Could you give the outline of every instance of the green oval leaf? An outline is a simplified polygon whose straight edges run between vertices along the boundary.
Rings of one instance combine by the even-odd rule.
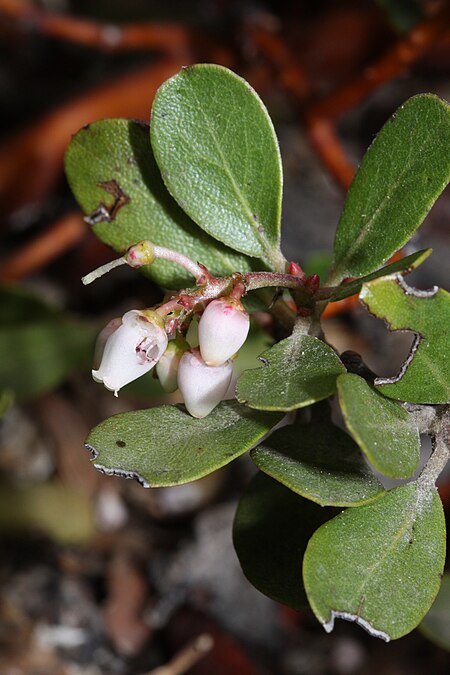
[[[256,412],[239,405],[236,401],[224,401],[205,418],[197,420],[176,406],[164,406],[118,414],[102,422],[91,431],[85,443],[93,454],[94,467],[107,474],[134,478],[147,487],[166,487],[186,483],[202,477],[224,466],[248,450],[281,420],[281,415]]]
[[[303,576],[308,599],[315,614],[327,632],[332,631],[336,617],[354,621],[373,635],[387,641],[400,638],[415,628],[429,609],[438,591],[445,560],[445,521],[441,502],[435,490],[426,492],[421,484],[412,483],[389,491],[384,497],[364,506],[347,510],[321,527],[311,538],[304,557]]]
[[[261,258],[274,267],[279,266],[283,260],[278,250],[279,244],[282,188],[282,169],[278,143],[272,123],[262,102],[247,82],[228,69],[218,65],[203,64],[188,67],[164,83],[157,92],[152,109],[151,124],[151,137],[154,153],[167,188],[186,213],[209,234],[234,249],[248,255]]]
[[[406,243],[420,225],[434,202],[449,182],[450,176],[450,110],[448,104],[434,95],[424,94],[409,99],[384,126],[369,148],[351,185],[337,230],[335,242],[335,265],[331,278],[335,280],[350,276],[363,276],[380,267],[389,257]]]
[[[450,574],[444,574],[439,592],[430,610],[423,620],[419,627],[421,632],[429,639],[442,648],[450,651]]]
[[[148,124],[124,119],[111,119],[98,121],[80,130],[73,138],[66,152],[65,163],[67,177],[71,188],[95,233],[102,241],[122,253],[131,245],[148,238],[156,244],[177,250],[208,267],[214,275],[222,276],[238,271],[249,271],[254,267],[250,259],[227,248],[202,231],[179,207],[166,190],[151,149]],[[177,288],[192,284],[192,278],[185,270],[171,262],[160,260],[142,269],[145,274],[164,287]]]
[[[333,509],[324,509],[309,501],[300,497],[262,473],[258,473],[252,480],[240,500],[233,527],[233,542],[244,573],[250,582],[260,591],[269,597],[298,610],[308,605],[301,576],[301,564],[308,541],[315,530],[337,512]]]
[[[373,500],[384,493],[384,488],[362,459],[359,448],[348,435],[329,422],[316,422],[307,425],[297,424],[285,427],[275,432],[251,452],[251,458],[260,469],[296,493],[323,506],[357,506]]]
[[[346,370],[334,350],[316,337],[295,333],[273,346],[259,357],[263,364],[260,368],[245,371],[238,380],[236,394],[239,401],[253,408],[265,410],[277,410],[288,411],[300,408],[321,400],[333,394],[336,389],[336,377]]]
[[[381,393],[388,397],[413,403],[434,404],[446,403],[450,401],[450,350],[448,338],[448,328],[450,321],[450,293],[436,287],[429,291],[421,291],[407,286],[401,277],[391,279],[380,279],[364,286],[360,295],[362,301],[373,315],[386,321],[391,330],[409,330],[415,332],[416,336],[410,353],[397,375],[391,378],[376,378],[375,384]]]
[[[338,376],[337,384],[340,405],[347,428],[373,466],[383,474],[392,478],[408,478],[413,474],[419,462],[420,448],[419,432],[412,416],[397,403],[385,397],[368,384],[365,380],[357,375],[348,373]]]

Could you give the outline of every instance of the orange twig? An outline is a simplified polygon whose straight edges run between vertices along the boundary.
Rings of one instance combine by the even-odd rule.
[[[276,70],[278,76],[283,87],[294,97],[297,102],[304,102],[311,92],[311,84],[306,74],[291,49],[278,33],[270,26],[259,22],[257,23],[249,23],[246,27],[247,33],[254,45]]]
[[[309,113],[312,118],[320,118],[335,119],[356,106],[381,85],[399,76],[403,73],[432,47],[450,28],[450,7],[447,3],[442,10],[413,29],[405,38],[400,40],[383,54],[378,60],[364,70],[361,74],[333,93],[320,101],[310,109]]]
[[[328,303],[322,315],[323,318],[325,319],[340,315],[344,313],[348,312],[354,309],[358,304],[358,295],[354,295],[339,301],[331,303]]]
[[[148,118],[153,97],[160,84],[180,69],[186,62],[182,57],[161,60],[153,64],[100,87],[64,104],[33,125],[6,142],[0,148],[0,197],[2,212],[11,212],[21,206],[42,200],[46,196],[60,176],[62,168],[63,156],[72,134],[79,130],[84,124],[106,117],[125,117]]]
[[[0,0],[0,15],[22,22],[25,28],[34,30],[49,36],[109,52],[149,49],[162,51],[166,53],[188,52],[192,37],[192,32],[189,28],[173,23],[150,23],[115,25],[101,23],[69,16],[53,14],[43,9],[35,7],[31,3],[20,0]]]
[[[308,77],[298,62],[297,56],[287,44],[272,29],[260,24],[249,24],[246,28],[253,45],[261,52],[275,69],[285,90],[290,94],[297,104],[304,106],[307,99],[311,96],[312,88]],[[319,118],[309,127],[310,139],[314,147],[326,166],[344,188],[348,189],[355,172],[355,168],[349,160],[337,136],[332,122],[325,118]]]
[[[58,220],[44,232],[38,235],[13,254],[2,267],[0,274],[0,281],[5,282],[18,281],[30,275],[61,255],[81,241],[86,234],[87,228],[80,213],[73,212]]]
[[[322,117],[316,117],[309,120],[309,126],[308,131],[310,140],[317,153],[322,160],[326,167],[338,182],[345,190],[348,190],[355,174],[356,168],[349,159],[345,150],[339,139],[333,122],[329,119]]]
[[[348,189],[356,169],[349,161],[345,151],[337,136],[333,122],[344,113],[356,106],[381,85],[397,77],[422,56],[449,30],[450,7],[446,5],[435,16],[425,21],[411,31],[408,36],[399,41],[361,74],[311,107],[307,113],[308,132],[312,143],[330,172],[344,188]]]

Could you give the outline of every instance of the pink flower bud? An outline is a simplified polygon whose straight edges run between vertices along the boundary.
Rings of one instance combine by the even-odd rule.
[[[93,379],[98,382],[102,382],[107,389],[114,391],[116,396],[120,388],[150,371],[162,356],[167,346],[168,340],[161,317],[155,312],[151,310],[131,310],[124,315],[120,326],[115,329],[108,324],[105,331],[113,329],[106,341],[99,369],[92,371]]]
[[[221,298],[212,301],[206,308],[199,322],[199,345],[202,356],[206,364],[212,366],[218,366],[224,363],[238,351],[246,340],[248,334],[250,323],[248,314],[240,302],[231,298]]]
[[[149,240],[144,240],[130,247],[124,257],[127,264],[135,269],[143,266],[152,264],[155,259],[154,245]]]
[[[198,349],[185,352],[180,361],[178,372],[178,385],[188,411],[193,417],[202,418],[209,414],[225,396],[231,380],[233,369],[231,360],[217,367],[206,365],[202,358]]]
[[[169,393],[176,391],[178,384],[177,380],[179,363],[183,355],[189,348],[187,341],[183,338],[177,337],[177,338],[169,342],[166,350],[156,365],[156,371],[161,384],[164,390]]]

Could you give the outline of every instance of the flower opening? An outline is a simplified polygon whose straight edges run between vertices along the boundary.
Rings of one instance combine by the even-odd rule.
[[[106,388],[114,392],[116,396],[120,388],[147,373],[156,365],[166,349],[168,340],[161,317],[152,310],[132,310],[123,315],[121,325],[111,331],[106,340],[99,368],[91,372],[95,381],[103,383]]]

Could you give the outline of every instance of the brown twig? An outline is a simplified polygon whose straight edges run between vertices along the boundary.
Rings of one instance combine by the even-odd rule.
[[[87,228],[80,213],[73,211],[54,223],[41,233],[10,256],[0,271],[0,282],[13,282],[18,281],[34,273],[55,259],[80,242],[86,234]]]
[[[399,76],[428,51],[450,29],[450,6],[446,3],[443,8],[435,15],[414,28],[405,38],[401,39],[359,75],[333,93],[311,106],[306,115],[309,136],[313,145],[327,168],[340,184],[347,189],[351,183],[355,170],[338,138],[333,122],[347,111],[357,106],[371,93],[383,84]]]
[[[175,31],[167,39],[177,42],[177,58],[163,59],[153,65],[90,92],[58,108],[32,127],[19,134],[0,148],[0,196],[4,197],[3,212],[42,200],[53,186],[60,175],[63,155],[71,134],[87,122],[107,116],[147,117],[151,100],[159,84],[191,59],[181,59],[180,53],[188,43],[187,32],[177,33],[177,26],[170,25],[162,28]],[[392,47],[362,74],[309,108],[307,120],[311,141],[327,167],[342,186],[348,188],[355,170],[337,136],[334,121],[342,114],[356,105],[381,84],[398,75],[421,56],[447,31],[450,9],[447,5],[440,12],[412,30],[410,34]],[[149,46],[157,32],[155,46],[164,33],[154,24],[129,25],[117,28],[69,17],[56,16],[18,0],[0,0],[0,15],[27,22],[42,32],[81,43],[111,49],[137,48],[137,44]],[[263,55],[278,75],[284,87],[303,108],[310,93],[310,83],[294,51],[270,23],[258,22],[245,27],[254,45]],[[71,246],[81,237],[81,219],[77,230],[74,214],[73,221],[62,223],[37,238],[9,260],[1,275],[3,279],[18,279],[34,271]],[[122,32],[112,47],[107,31],[113,29]]]
[[[20,0],[0,0],[0,16],[7,17],[21,23],[27,30],[33,30],[49,36],[108,52],[112,52],[136,50],[157,50],[165,53],[176,54],[188,52],[190,44],[193,38],[192,30],[187,27],[174,23],[156,23],[150,22],[119,25],[107,24],[69,16],[54,14],[36,6],[31,3]]]
[[[103,606],[103,617],[107,633],[119,653],[130,657],[139,653],[152,637],[152,631],[142,616],[149,597],[149,588],[147,579],[134,558],[129,552],[121,550],[110,561],[107,570],[107,597]]]
[[[312,89],[310,80],[298,61],[298,57],[286,42],[269,26],[260,23],[249,23],[246,27],[246,31],[253,47],[257,49],[266,59],[275,71],[282,85],[287,92],[300,107],[304,108],[305,104],[312,94]],[[355,168],[350,161],[338,138],[332,121],[324,117],[319,117],[310,124],[309,133],[311,142],[331,173],[346,190],[349,186],[355,173]]]
[[[259,23],[249,23],[246,27],[246,32],[253,46],[264,56],[276,73],[283,87],[302,109],[312,93],[312,89],[310,80],[298,61],[298,57],[288,45],[268,24]],[[355,172],[355,168],[349,160],[337,136],[333,123],[328,119],[321,117],[311,123],[309,131],[310,139],[314,147],[332,174],[344,188],[348,189]]]
[[[446,474],[442,480],[442,477],[437,487],[439,495],[444,506],[446,513],[450,508],[450,480]]]
[[[203,633],[196,638],[185,647],[167,664],[150,671],[149,675],[182,675],[188,671],[210,652],[214,645],[213,637],[207,633]]]

